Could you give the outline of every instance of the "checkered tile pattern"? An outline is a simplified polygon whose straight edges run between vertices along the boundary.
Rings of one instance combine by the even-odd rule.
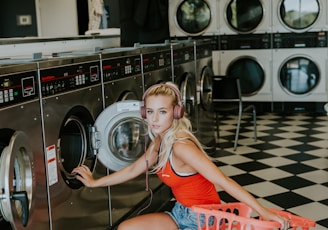
[[[231,115],[222,115],[220,119],[220,139],[217,139],[217,164],[224,173],[234,179],[258,199],[265,206],[283,210],[312,219],[317,223],[316,229],[328,229],[328,116],[322,115],[295,114],[291,115],[270,114],[257,115],[258,140],[254,142],[253,135],[253,129],[251,116],[243,115],[237,150],[233,152],[233,144],[236,125],[236,117]],[[223,202],[237,201],[219,188],[217,188]]]

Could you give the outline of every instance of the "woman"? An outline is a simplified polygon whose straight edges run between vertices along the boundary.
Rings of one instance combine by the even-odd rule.
[[[116,172],[98,179],[94,179],[88,167],[82,166],[76,168],[71,172],[78,174],[76,178],[89,187],[110,186],[125,182],[134,178],[145,172],[145,159],[153,170],[164,183],[171,187],[173,193],[177,201],[171,212],[161,213],[154,213],[142,215],[123,221],[118,228],[120,230],[143,230],[147,229],[156,230],[175,230],[182,229],[197,230],[197,222],[195,213],[190,210],[191,205],[208,204],[220,204],[220,199],[214,185],[219,186],[235,198],[251,207],[261,215],[264,219],[277,221],[282,225],[282,229],[288,229],[288,220],[277,215],[265,208],[251,195],[233,180],[223,174],[220,170],[211,160],[203,150],[200,143],[191,132],[191,125],[189,120],[183,116],[184,110],[181,100],[181,96],[177,87],[171,83],[165,84],[158,84],[151,87],[145,92],[143,98],[144,104],[141,108],[141,115],[147,119],[149,128],[149,133],[152,141],[144,155],[130,165]]]

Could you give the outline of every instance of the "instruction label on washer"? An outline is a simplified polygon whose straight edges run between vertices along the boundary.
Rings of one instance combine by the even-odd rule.
[[[56,154],[56,149],[55,145],[50,145],[52,146],[47,147],[46,152],[47,150],[47,162],[48,176],[48,180],[49,186],[50,186],[58,182],[57,167],[56,161],[57,163]]]

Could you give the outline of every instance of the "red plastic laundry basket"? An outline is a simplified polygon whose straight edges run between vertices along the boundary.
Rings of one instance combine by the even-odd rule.
[[[245,204],[241,203],[229,203],[225,204],[221,204],[201,205],[193,206],[192,209],[197,214],[198,224],[198,229],[201,230],[266,230],[279,229],[281,225],[277,222],[273,221],[266,221],[261,219],[261,216],[257,219],[251,217],[253,210]],[[315,227],[316,223],[312,220],[291,214],[291,213],[274,209],[269,209],[281,216],[288,218],[290,222],[290,227],[295,230],[307,230],[311,227]]]

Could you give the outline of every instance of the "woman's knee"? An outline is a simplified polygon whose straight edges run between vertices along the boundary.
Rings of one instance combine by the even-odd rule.
[[[119,224],[119,225],[117,230],[131,230],[133,229],[133,225],[132,225],[128,223],[129,221],[130,220],[126,220],[122,222]]]

